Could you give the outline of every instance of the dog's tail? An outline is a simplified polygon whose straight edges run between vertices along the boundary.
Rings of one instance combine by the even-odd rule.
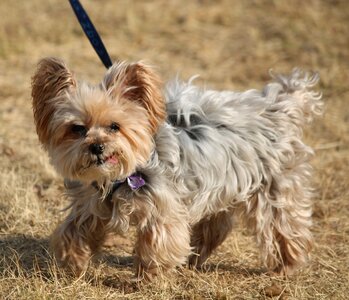
[[[319,82],[319,73],[305,73],[299,69],[294,69],[290,75],[276,75],[270,72],[274,82],[266,86],[264,93],[272,103],[269,109],[274,110],[283,110],[288,116],[299,124],[300,120],[304,123],[310,123],[316,115],[321,115],[323,111],[323,107],[322,94],[313,90],[314,86]]]

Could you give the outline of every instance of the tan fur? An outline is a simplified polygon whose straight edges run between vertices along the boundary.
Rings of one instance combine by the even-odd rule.
[[[63,61],[55,58],[47,58],[40,61],[35,75],[32,79],[32,93],[34,117],[37,131],[39,138],[43,145],[46,145],[49,139],[52,114],[54,113],[55,107],[55,102],[63,101],[59,97],[63,95],[68,91],[75,87],[76,83],[71,72],[66,67]]]
[[[51,160],[61,174],[69,178],[90,181],[92,176],[95,180],[95,170],[85,168],[90,158],[87,154],[90,144],[100,142],[106,145],[106,152],[111,155],[114,151],[120,162],[118,170],[104,170],[103,178],[107,177],[113,179],[127,177],[137,166],[144,165],[147,161],[153,146],[152,134],[155,124],[154,118],[160,119],[164,117],[161,105],[157,108],[151,97],[140,94],[142,89],[138,88],[139,93],[137,101],[130,101],[129,96],[123,93],[113,93],[116,82],[109,81],[107,86],[101,85],[101,88],[88,86],[83,83],[77,85],[70,72],[62,62],[56,59],[51,58],[42,60],[33,79],[33,108],[35,121],[39,138],[51,156]],[[71,126],[76,123],[85,125],[89,130],[85,140],[81,140],[71,130]],[[154,83],[149,79],[142,90],[146,94],[158,83],[154,76]],[[120,126],[120,130],[116,133],[111,133],[107,128],[115,120]],[[125,71],[113,66],[113,75],[118,76]],[[146,116],[145,109],[150,109],[151,118]],[[145,106],[141,99],[149,103]],[[124,86],[125,91],[132,87]],[[156,112],[160,112],[159,116],[155,117]],[[141,64],[136,66],[141,69]],[[151,98],[148,102],[147,98]]]
[[[121,94],[131,101],[136,101],[145,107],[149,116],[150,127],[153,134],[156,132],[160,124],[164,121],[166,116],[165,105],[161,92],[161,82],[157,75],[147,66],[141,63],[136,63],[130,64],[121,63],[115,64],[108,70],[103,82],[108,90],[112,89],[114,93]]]
[[[189,258],[189,266],[193,267],[200,268],[210,255],[226,238],[231,231],[233,227],[233,221],[232,212],[226,211],[222,211],[208,218],[204,218],[198,223],[193,226],[192,230],[191,241],[191,245],[193,248],[193,254]]]
[[[59,264],[73,274],[78,276],[85,271],[91,256],[97,252],[106,240],[108,235],[108,224],[111,218],[111,212],[108,203],[100,203],[100,196],[90,187],[90,193],[87,197],[86,191],[79,193],[80,197],[74,203],[70,214],[63,223],[58,226],[51,238],[51,247]],[[86,215],[86,205],[92,205],[87,201],[86,196],[90,202],[94,202],[95,207],[94,210],[99,211],[98,215],[91,214]]]
[[[181,223],[181,220],[176,220],[170,219],[165,222],[156,221],[153,223],[148,223],[147,226],[139,230],[137,242],[135,246],[135,252],[136,256],[135,265],[137,275],[143,277],[141,276],[151,277],[159,273],[173,269],[186,263],[186,258],[189,253],[188,240],[189,242],[189,232],[186,224]]]

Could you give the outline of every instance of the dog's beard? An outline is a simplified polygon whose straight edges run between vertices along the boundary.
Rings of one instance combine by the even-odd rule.
[[[78,177],[92,181],[96,180],[98,181],[101,179],[119,179],[120,176],[124,176],[122,174],[124,170],[123,163],[117,150],[109,154],[93,155],[85,153],[77,163],[77,168],[76,172]]]

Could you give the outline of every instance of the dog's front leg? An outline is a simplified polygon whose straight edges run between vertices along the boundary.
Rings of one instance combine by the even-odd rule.
[[[79,192],[76,192],[76,196],[72,206],[70,214],[66,218],[55,230],[51,237],[51,248],[59,265],[64,268],[73,275],[78,276],[85,271],[91,256],[97,252],[107,237],[108,231],[108,225],[111,215],[111,210],[105,202],[101,202],[99,197],[94,190],[90,191],[91,187],[80,187]]]
[[[138,230],[138,237],[135,249],[135,259],[136,275],[140,278],[144,278],[149,280],[154,276],[166,271],[173,269],[186,263],[187,258],[190,253],[190,235],[186,208],[174,200],[170,202],[164,202],[156,207],[142,209],[143,212],[151,209],[151,214],[147,214],[147,218],[140,222]],[[144,206],[144,202],[140,206]]]
[[[106,236],[106,222],[98,217],[91,215],[81,222],[80,217],[70,214],[63,223],[58,226],[51,238],[51,247],[59,265],[64,268],[73,275],[78,276],[86,270],[89,261],[92,255],[96,253],[105,240]]]

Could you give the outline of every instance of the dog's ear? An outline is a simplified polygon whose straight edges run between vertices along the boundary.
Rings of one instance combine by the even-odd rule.
[[[64,101],[64,97],[69,90],[76,87],[76,83],[71,72],[67,68],[63,61],[56,58],[46,58],[41,60],[38,64],[37,70],[32,79],[32,102],[34,115],[34,119],[39,139],[44,146],[48,144],[50,133],[49,135],[50,122],[57,103]]]
[[[122,96],[128,99],[128,100],[137,102],[143,106],[148,112],[150,126],[150,130],[154,133],[156,132],[159,126],[165,119],[166,114],[165,111],[165,104],[161,90],[161,82],[159,78],[152,68],[140,62],[128,64],[130,63],[121,62],[113,65],[108,71],[103,82],[108,92],[115,96]]]

